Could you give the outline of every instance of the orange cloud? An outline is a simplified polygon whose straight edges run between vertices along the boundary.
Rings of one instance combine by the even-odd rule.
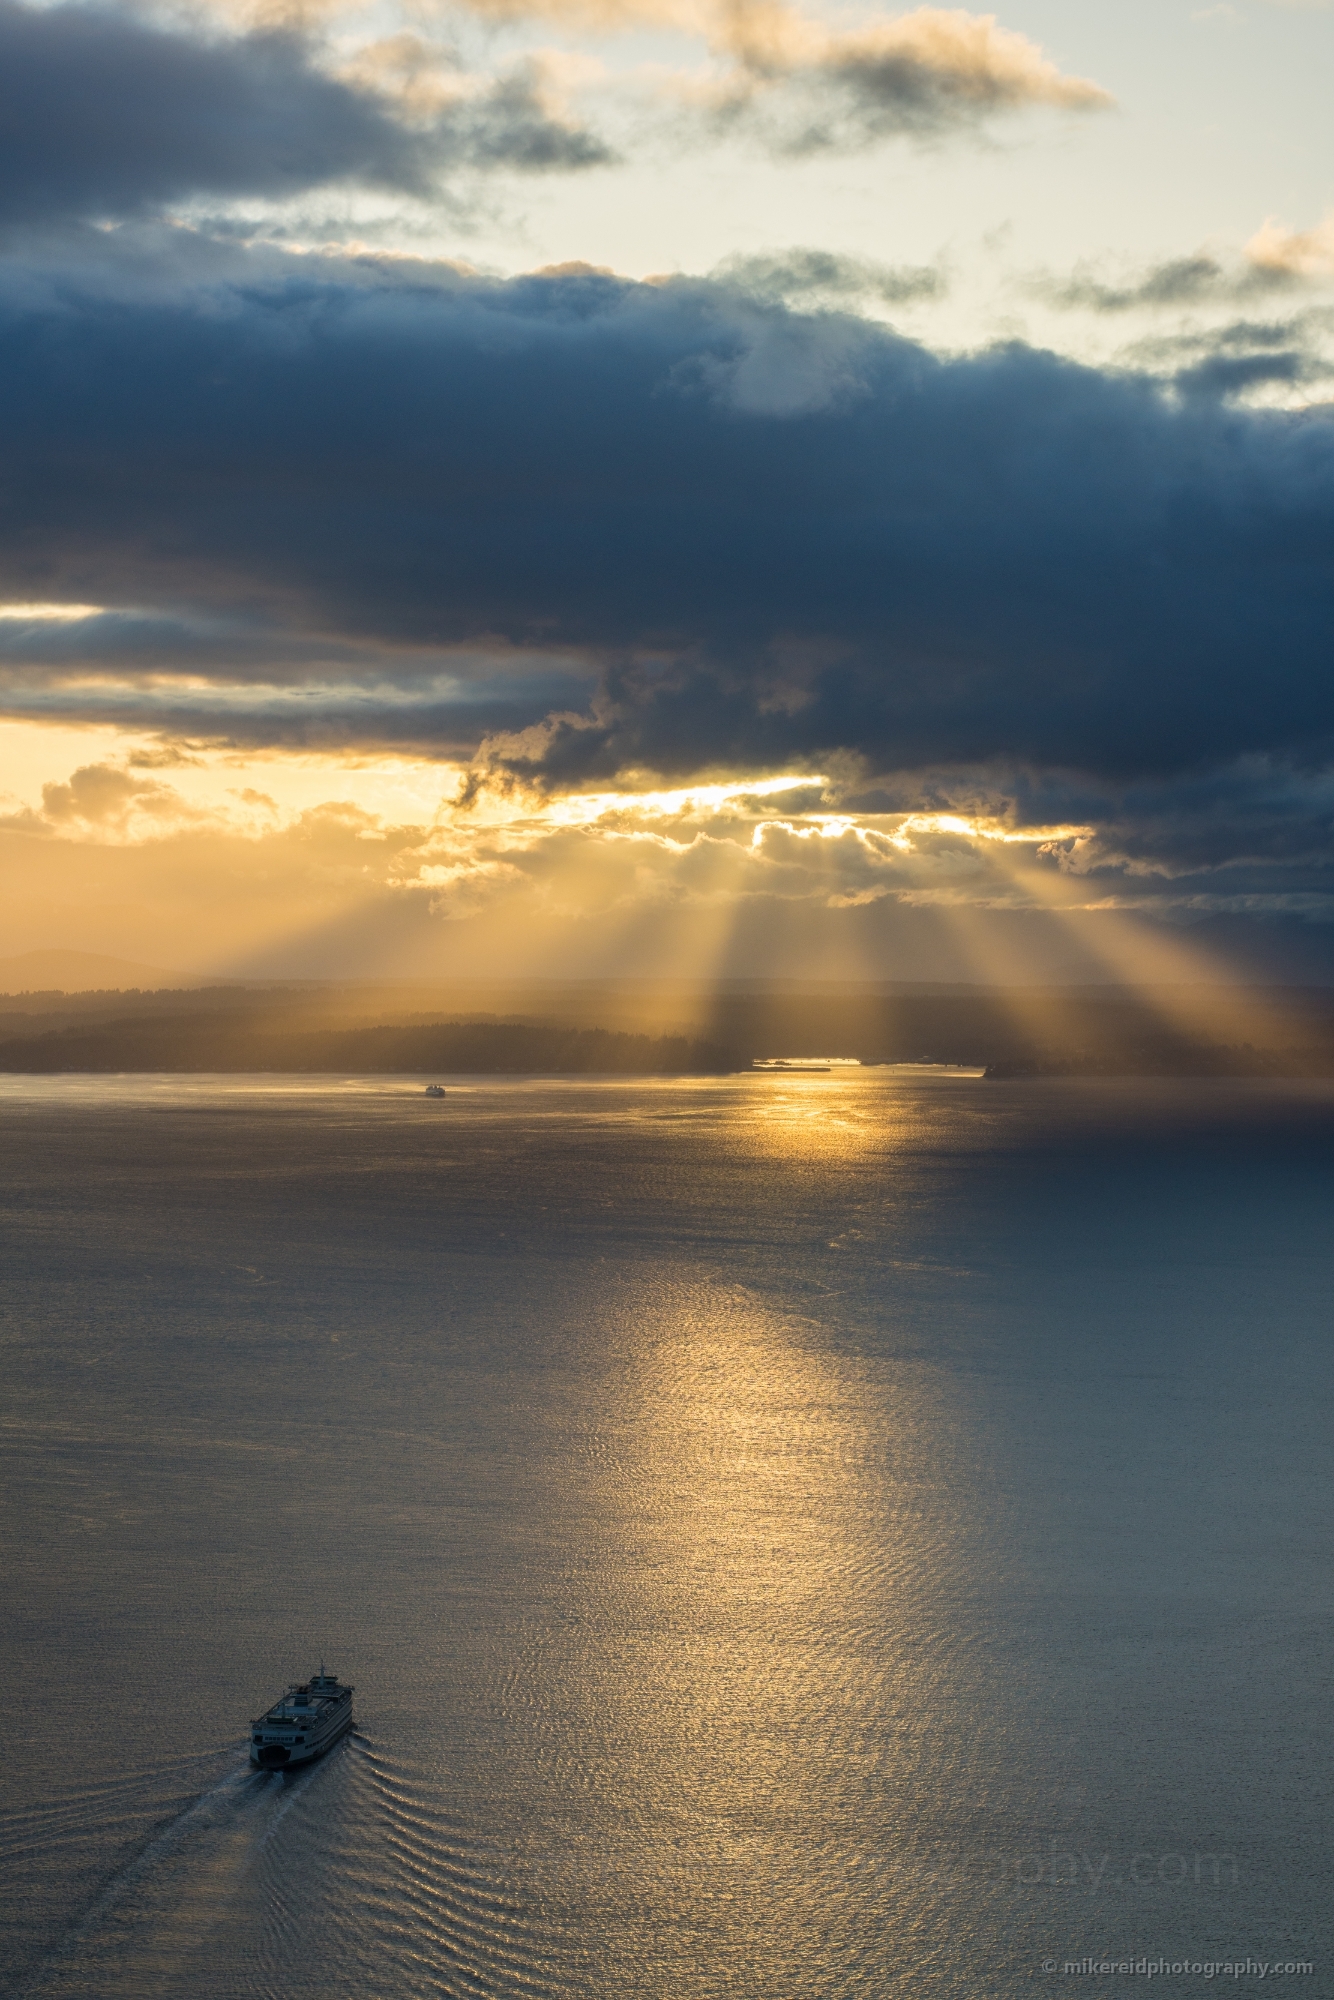
[[[1334,276],[1334,210],[1308,230],[1292,230],[1269,217],[1245,246],[1246,256],[1257,269],[1269,275],[1314,278]]]

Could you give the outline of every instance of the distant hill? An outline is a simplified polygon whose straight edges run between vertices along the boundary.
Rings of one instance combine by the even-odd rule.
[[[76,950],[47,949],[0,958],[0,993],[52,992],[76,993],[106,990],[146,990],[195,987],[206,983],[198,978],[159,967],[111,956]]]
[[[743,1065],[730,1050],[682,1036],[660,1036],[522,1023],[461,1023],[426,1026],[382,1026],[348,1030],[282,1029],[228,1014],[134,1017],[0,1040],[0,1073],[111,1072],[231,1072],[559,1074],[672,1075],[727,1072]]]
[[[1334,1076],[1334,993],[1324,989],[1027,989],[774,987],[699,993],[691,1004],[597,987],[499,990],[444,995],[406,984],[209,984],[158,968],[87,954],[34,954],[0,963],[0,978],[19,976],[25,991],[0,995],[0,1073],[104,1072],[527,1073],[678,1075],[746,1069],[752,1060],[824,1052],[870,1065],[913,1061],[987,1067],[994,1078],[1088,1076]],[[83,991],[35,991],[29,981],[84,981]]]

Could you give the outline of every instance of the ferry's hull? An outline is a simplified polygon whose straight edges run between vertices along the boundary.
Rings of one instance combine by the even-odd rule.
[[[328,1752],[352,1727],[353,1720],[350,1710],[316,1738],[304,1745],[287,1746],[278,1744],[252,1745],[250,1755],[251,1767],[273,1771],[290,1770],[316,1760]]]

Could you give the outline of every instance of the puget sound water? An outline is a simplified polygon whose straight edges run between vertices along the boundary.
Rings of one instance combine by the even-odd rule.
[[[46,2000],[407,2000],[439,1995],[546,2000],[1008,2000],[1035,1995],[1334,1994],[1329,1810],[1334,1246],[1334,1089],[1325,1084],[1029,1082],[889,1070],[666,1081],[448,1079],[443,1101],[409,1078],[65,1077],[0,1079],[5,1508],[4,1756],[0,1758],[4,1991]],[[293,1775],[251,1772],[246,1722],[321,1660],[356,1685],[357,1731],[323,1762]]]

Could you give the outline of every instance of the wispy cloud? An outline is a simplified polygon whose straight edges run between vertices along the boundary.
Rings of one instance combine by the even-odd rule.
[[[606,36],[647,26],[666,28],[705,45],[713,62],[706,72],[682,72],[675,80],[676,94],[729,131],[746,131],[782,151],[852,150],[895,137],[933,138],[1036,105],[1079,113],[1110,107],[1111,95],[1089,79],[1069,75],[1030,38],[1000,25],[995,15],[927,6],[901,14],[873,13],[859,26],[838,28],[786,0],[466,0],[472,12],[492,20],[534,20],[575,33]]]
[[[730,287],[767,302],[790,303],[804,307],[869,303],[901,306],[942,299],[948,290],[946,274],[937,266],[890,266],[821,249],[798,247],[783,252],[735,254],[719,266],[713,276]]]
[[[1276,278],[1334,278],[1334,212],[1308,230],[1293,230],[1273,219],[1268,219],[1246,245],[1246,253],[1256,271]]]
[[[1115,314],[1144,310],[1175,310],[1237,300],[1270,288],[1268,279],[1257,274],[1253,267],[1229,268],[1213,256],[1202,252],[1154,264],[1117,282],[1098,275],[1095,269],[1084,268],[1063,279],[1042,278],[1032,288],[1048,303],[1063,308]]]
[[[900,16],[875,18],[860,28],[836,30],[780,0],[741,0],[704,18],[703,28],[718,67],[693,87],[696,99],[726,129],[750,129],[780,151],[796,154],[853,150],[901,136],[928,138],[977,126],[992,117],[1038,105],[1076,112],[1106,109],[1112,101],[1108,93],[1088,80],[1067,75],[1031,39],[1001,27],[994,16],[927,7]]]
[[[1167,373],[1180,394],[1225,398],[1273,387],[1289,390],[1308,387],[1334,379],[1334,361],[1325,351],[1332,318],[1330,312],[1313,311],[1272,322],[1241,320],[1139,340],[1127,352],[1138,363]]]
[[[1270,218],[1246,243],[1240,253],[1227,256],[1205,249],[1112,276],[1095,264],[1084,265],[1065,277],[1042,276],[1029,281],[1029,290],[1052,306],[1104,314],[1187,311],[1248,304],[1268,294],[1297,291],[1334,277],[1334,215],[1307,230],[1293,230]]]

